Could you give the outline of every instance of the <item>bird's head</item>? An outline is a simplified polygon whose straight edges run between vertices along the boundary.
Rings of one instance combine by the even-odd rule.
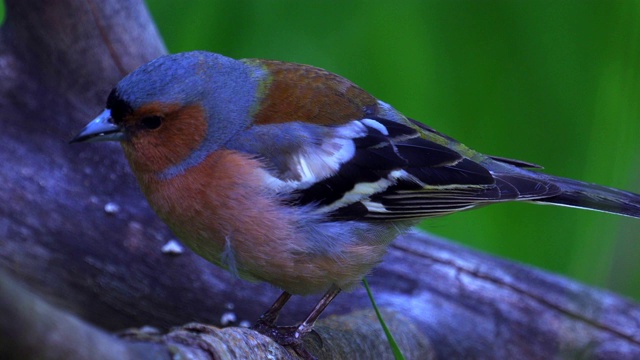
[[[268,79],[266,72],[259,66],[212,53],[197,51],[160,57],[142,66],[122,79],[109,94],[105,110],[82,130],[71,142],[120,141],[134,170],[157,172],[177,171],[201,161],[205,156],[219,148],[236,133],[249,126],[262,98],[261,92]]]

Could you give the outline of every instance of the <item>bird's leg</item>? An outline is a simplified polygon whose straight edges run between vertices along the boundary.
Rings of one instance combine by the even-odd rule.
[[[341,290],[337,285],[333,285],[322,297],[303,322],[296,328],[294,332],[286,337],[281,338],[278,342],[282,345],[289,346],[302,358],[306,360],[317,360],[317,358],[311,354],[304,348],[302,340],[304,336],[311,332],[316,321],[329,304],[341,291]]]
[[[308,333],[311,331],[316,321],[320,315],[326,308],[329,304],[341,291],[340,287],[333,285],[322,297],[307,317],[298,327],[294,335],[294,337],[301,339]]]
[[[304,336],[311,332],[316,321],[329,304],[342,290],[337,286],[333,285],[322,297],[302,323],[297,326],[288,326],[276,327],[275,322],[279,312],[292,295],[284,291],[268,311],[264,313],[253,327],[253,329],[271,338],[282,346],[290,346],[302,359],[316,359],[303,346],[302,340]]]
[[[262,314],[256,323],[253,327],[253,329],[259,332],[264,333],[275,326],[279,313],[292,295],[288,292],[284,291],[266,312]]]

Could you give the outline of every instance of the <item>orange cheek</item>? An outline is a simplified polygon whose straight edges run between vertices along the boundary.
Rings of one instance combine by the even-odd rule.
[[[205,110],[199,105],[180,107],[176,105],[162,105],[153,103],[138,109],[134,115],[137,120],[149,115],[164,114],[164,121],[161,127],[155,130],[140,129],[133,132],[131,140],[123,143],[123,147],[132,167],[135,172],[159,172],[182,161],[198,147],[205,137],[207,132],[207,122]]]

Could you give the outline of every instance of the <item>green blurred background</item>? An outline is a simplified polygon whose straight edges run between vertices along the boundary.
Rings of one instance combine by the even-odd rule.
[[[542,164],[549,173],[640,192],[640,1],[477,1],[188,1],[150,0],[146,1],[170,52],[205,49],[237,58],[256,57],[312,64],[343,75],[412,118],[418,119],[482,152]],[[640,220],[574,209],[523,204],[502,204],[424,222],[421,228],[472,247],[558,273],[640,299]]]

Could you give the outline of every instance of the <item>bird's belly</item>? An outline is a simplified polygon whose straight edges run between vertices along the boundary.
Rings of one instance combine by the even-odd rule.
[[[320,229],[326,224],[315,224],[310,227],[297,227],[295,231],[279,237],[273,234],[232,231],[222,239],[220,231],[208,232],[204,231],[197,237],[191,237],[197,232],[182,233],[180,229],[174,229],[175,233],[195,252],[209,261],[246,280],[267,282],[293,294],[310,294],[323,292],[333,285],[337,285],[343,289],[348,289],[359,283],[364,276],[376,265],[380,262],[392,237],[383,237],[367,238],[353,231],[345,230],[343,236],[336,238]],[[324,237],[324,243],[318,246],[318,237]]]
[[[381,224],[376,225],[358,222],[335,222],[320,218],[307,209],[287,205],[277,200],[275,194],[269,194],[262,185],[264,173],[259,162],[235,151],[220,150],[209,156],[197,167],[186,169],[183,173],[162,181],[140,180],[143,190],[153,208],[183,242],[202,257],[246,279],[265,281],[294,294],[305,294],[321,292],[335,284],[343,288],[348,288],[359,282],[364,275],[381,260],[388,244],[399,232],[399,225]]]

